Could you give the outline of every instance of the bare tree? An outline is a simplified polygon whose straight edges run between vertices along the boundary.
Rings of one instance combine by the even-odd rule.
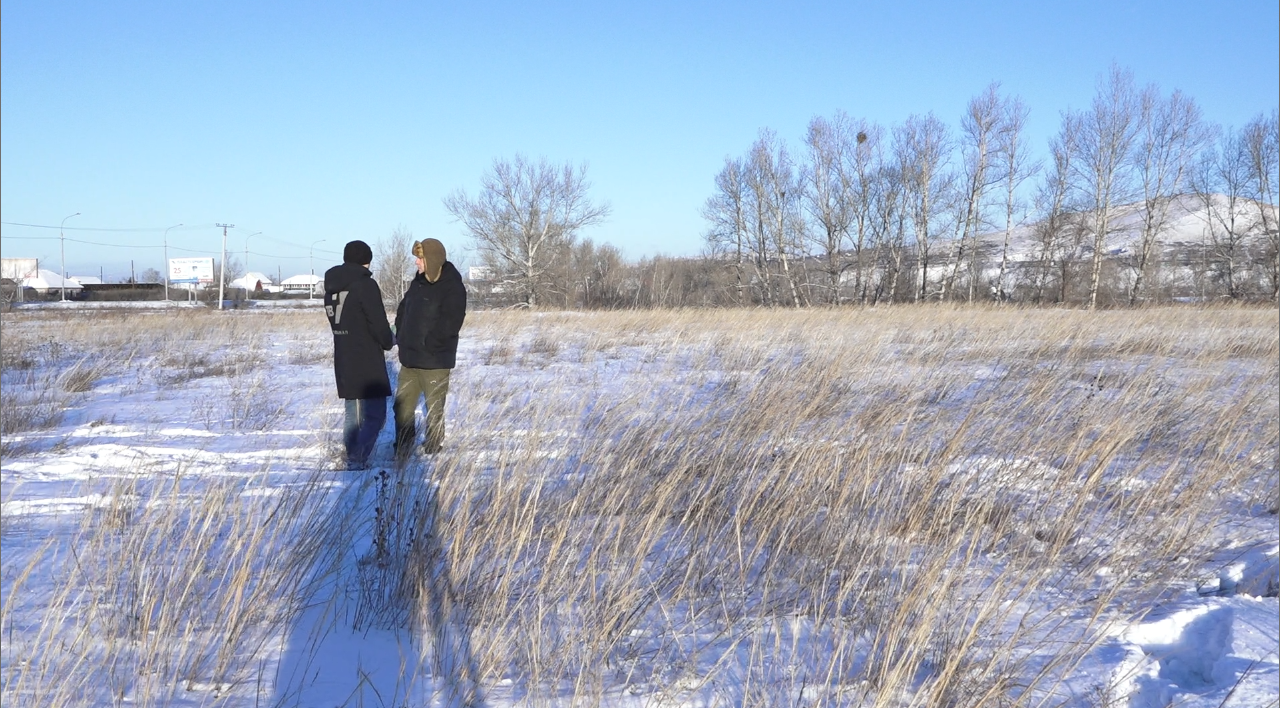
[[[1020,98],[1015,97],[1003,102],[1001,124],[996,137],[996,149],[1003,171],[1001,176],[1004,186],[1005,221],[1000,261],[995,288],[997,300],[1002,302],[1009,298],[1006,277],[1008,269],[1010,244],[1015,222],[1015,214],[1020,207],[1017,195],[1019,187],[1039,170],[1039,164],[1029,160],[1023,142],[1023,135],[1029,111]]]
[[[978,276],[978,236],[985,222],[983,215],[985,191],[996,182],[994,171],[990,169],[996,136],[1002,116],[1002,100],[998,94],[998,84],[991,84],[981,95],[971,99],[961,122],[963,164],[961,168],[963,199],[959,238],[954,241],[949,259],[951,263],[950,274],[943,279],[941,297],[945,301],[958,274],[966,252],[971,262],[969,277],[968,301],[973,302]]]
[[[1073,173],[1071,160],[1076,153],[1075,122],[1064,118],[1059,134],[1050,141],[1051,164],[1039,187],[1036,200],[1041,217],[1033,229],[1037,243],[1036,272],[1033,287],[1034,302],[1043,302],[1052,273],[1059,273],[1058,300],[1065,300],[1069,285],[1068,280],[1070,260],[1068,244],[1076,224],[1068,204]]]
[[[489,172],[483,175],[479,194],[473,199],[460,189],[444,199],[445,208],[463,224],[476,243],[478,251],[485,264],[507,277],[522,294],[525,306],[536,307],[554,286],[549,275],[557,255],[563,255],[582,229],[602,222],[610,212],[609,205],[589,200],[585,165],[576,168],[569,164],[556,166],[543,159],[535,164],[518,154],[513,161],[496,159]]]
[[[776,256],[782,271],[781,275],[789,290],[791,303],[798,307],[802,302],[791,267],[791,256],[797,251],[802,222],[799,212],[800,187],[792,159],[786,147],[773,131],[765,129],[751,148],[748,161],[747,185],[754,208],[756,253],[761,275],[770,281],[768,263],[770,256]],[[772,304],[778,299],[771,284],[766,284],[766,304]]]
[[[739,305],[744,305],[745,267],[744,260],[747,249],[750,229],[748,221],[748,209],[746,189],[746,167],[742,159],[726,158],[724,166],[715,179],[717,191],[706,201],[701,214],[711,225],[705,237],[713,253],[730,253],[734,258],[736,298]]]
[[[412,253],[413,233],[402,224],[394,229],[389,236],[377,242],[373,266],[373,271],[382,291],[384,306],[388,309],[394,309],[402,299],[415,272]]]
[[[1133,273],[1129,293],[1129,305],[1136,305],[1143,296],[1144,280],[1152,265],[1159,238],[1167,228],[1170,205],[1181,194],[1196,156],[1203,147],[1207,137],[1199,108],[1193,100],[1177,91],[1165,98],[1154,85],[1143,90],[1139,100],[1139,126],[1133,157],[1134,166],[1141,184],[1142,198],[1140,205],[1141,229],[1139,241],[1129,265]]]
[[[1113,65],[1108,74],[1100,83],[1091,107],[1088,111],[1068,113],[1064,120],[1074,125],[1076,154],[1071,162],[1082,204],[1092,215],[1093,254],[1089,295],[1089,309],[1096,309],[1101,282],[1103,261],[1107,250],[1107,242],[1117,207],[1128,202],[1133,196],[1131,152],[1138,133],[1138,106],[1131,72]]]
[[[1230,299],[1238,299],[1244,296],[1242,281],[1248,260],[1246,240],[1252,225],[1247,193],[1250,169],[1243,133],[1231,130],[1223,133],[1213,148],[1205,151],[1192,177],[1193,189],[1204,210],[1206,235],[1211,247],[1206,254],[1212,278],[1222,284],[1225,296]]]
[[[1273,110],[1269,118],[1259,115],[1249,122],[1242,131],[1243,147],[1247,157],[1249,174],[1248,181],[1248,194],[1255,202],[1267,252],[1261,260],[1270,282],[1272,300],[1280,302],[1280,230],[1277,225],[1276,208],[1280,201],[1280,126],[1277,112]]]
[[[857,126],[852,166],[845,172],[854,181],[851,189],[853,204],[852,242],[854,253],[854,288],[860,303],[867,303],[869,284],[865,254],[868,248],[873,250],[872,267],[878,263],[888,221],[879,215],[879,206],[884,198],[892,192],[884,162],[883,131],[879,126],[860,121]]]
[[[215,259],[215,267],[221,273],[224,287],[230,287],[230,283],[244,275],[243,266],[239,260],[233,254],[228,254],[225,263],[225,268],[218,268],[218,263]]]
[[[619,287],[624,267],[622,256],[617,248],[609,244],[596,245],[591,239],[584,239],[573,245],[571,258],[572,270],[572,279],[575,285],[577,304],[586,309],[617,307],[621,302]]]
[[[880,182],[882,189],[878,191],[876,202],[876,217],[872,222],[881,232],[876,242],[888,250],[885,266],[877,284],[874,301],[878,303],[882,296],[891,304],[896,302],[898,286],[903,272],[906,247],[906,237],[910,221],[907,188],[898,167],[886,167],[882,172]],[[876,260],[878,265],[883,252],[881,247],[877,247]]]
[[[857,132],[846,114],[839,112],[830,120],[816,116],[809,123],[805,139],[809,159],[801,172],[803,205],[815,227],[810,232],[821,259],[827,293],[826,301],[833,304],[840,303],[840,282],[844,267],[842,255],[854,217],[853,177],[848,170],[856,147]]]
[[[230,291],[232,282],[244,274],[240,261],[232,254],[228,253],[225,262],[225,269],[221,261],[214,259],[214,272],[215,278],[220,277],[224,291]],[[200,298],[207,301],[216,302],[219,291],[217,287],[210,286],[202,291]],[[125,280],[121,282],[130,282],[130,280]]]
[[[553,258],[550,270],[549,291],[551,295],[559,297],[565,309],[570,309],[579,306],[579,298],[580,268],[585,265],[585,261],[580,261],[575,258],[577,249],[582,243],[576,239],[572,242],[562,242],[556,245],[556,254]]]
[[[951,140],[947,126],[930,113],[926,116],[912,116],[894,130],[894,149],[905,200],[914,232],[918,264],[917,286],[914,297],[918,301],[928,296],[928,274],[931,244],[938,233],[944,230],[935,217],[946,211],[945,200],[951,187],[951,177],[944,172],[951,149]]]
[[[759,175],[758,160],[755,155],[749,154],[743,161],[743,177],[744,193],[747,210],[747,242],[753,270],[752,282],[757,291],[756,301],[767,306],[775,305],[774,284],[771,270],[772,248],[771,229],[772,219],[769,209],[769,190]]]

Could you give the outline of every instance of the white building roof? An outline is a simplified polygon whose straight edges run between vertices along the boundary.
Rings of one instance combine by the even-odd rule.
[[[245,274],[245,275],[230,282],[230,286],[248,289],[254,289],[259,282],[264,288],[273,285],[273,281],[266,275],[260,272],[251,271]]]
[[[52,289],[61,289],[64,287],[67,289],[76,290],[82,288],[81,284],[74,280],[68,279],[64,280],[60,275],[55,272],[44,269],[40,269],[35,277],[23,278],[22,285],[39,290]]]
[[[287,286],[293,285],[296,286],[314,286],[322,281],[322,277],[310,274],[302,274],[289,277],[284,279],[281,284]]]

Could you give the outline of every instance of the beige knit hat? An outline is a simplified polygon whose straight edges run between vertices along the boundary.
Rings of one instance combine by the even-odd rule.
[[[412,254],[417,258],[421,258],[424,262],[424,275],[429,282],[434,283],[438,281],[442,273],[442,267],[446,260],[446,250],[441,242],[433,238],[429,238],[413,244]]]

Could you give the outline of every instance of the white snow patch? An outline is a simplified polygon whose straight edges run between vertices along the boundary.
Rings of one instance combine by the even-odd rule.
[[[7,501],[0,505],[0,513],[6,516],[29,515],[44,515],[74,513],[82,512],[88,508],[100,508],[108,506],[111,502],[111,498],[102,494],[89,494],[84,496],[71,497],[36,499]]]
[[[1125,656],[1114,671],[1111,692],[1114,700],[1132,708],[1162,708],[1173,705],[1195,708],[1227,705],[1260,706],[1274,699],[1276,677],[1280,675],[1276,647],[1277,625],[1280,619],[1274,599],[1238,597],[1212,600],[1174,612],[1163,618],[1130,626],[1117,632],[1115,636]]]
[[[1207,582],[1202,582],[1197,589],[1202,594],[1243,594],[1257,596],[1275,596],[1280,588],[1280,544],[1269,544],[1248,549],[1223,564],[1217,572],[1217,577]]]

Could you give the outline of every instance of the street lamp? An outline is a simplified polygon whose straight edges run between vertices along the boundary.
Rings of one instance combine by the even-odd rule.
[[[81,215],[77,212],[64,218],[60,225],[60,243],[61,259],[62,263],[61,268],[62,272],[60,277],[61,293],[61,301],[65,303],[65,281],[66,277],[65,256],[65,237],[63,231],[63,227],[67,219]]]
[[[249,299],[248,277],[249,273],[248,259],[249,253],[249,239],[253,236],[263,233],[261,230],[250,234],[246,236],[244,254],[244,276],[246,285],[245,290],[246,294],[245,299]]]
[[[248,264],[249,248],[249,240],[254,236],[262,234],[262,231],[257,231],[246,236],[244,253],[245,251],[244,262],[245,273],[247,274],[249,270]]]
[[[164,249],[165,283],[165,301],[169,302],[169,282],[170,270],[169,261],[167,253],[167,235],[170,229],[184,226],[180,223],[166,228],[164,232]]]
[[[310,272],[312,279],[309,283],[309,295],[308,299],[313,299],[314,293],[314,245],[325,241],[325,239],[319,239],[312,243],[309,250],[310,268]]]

